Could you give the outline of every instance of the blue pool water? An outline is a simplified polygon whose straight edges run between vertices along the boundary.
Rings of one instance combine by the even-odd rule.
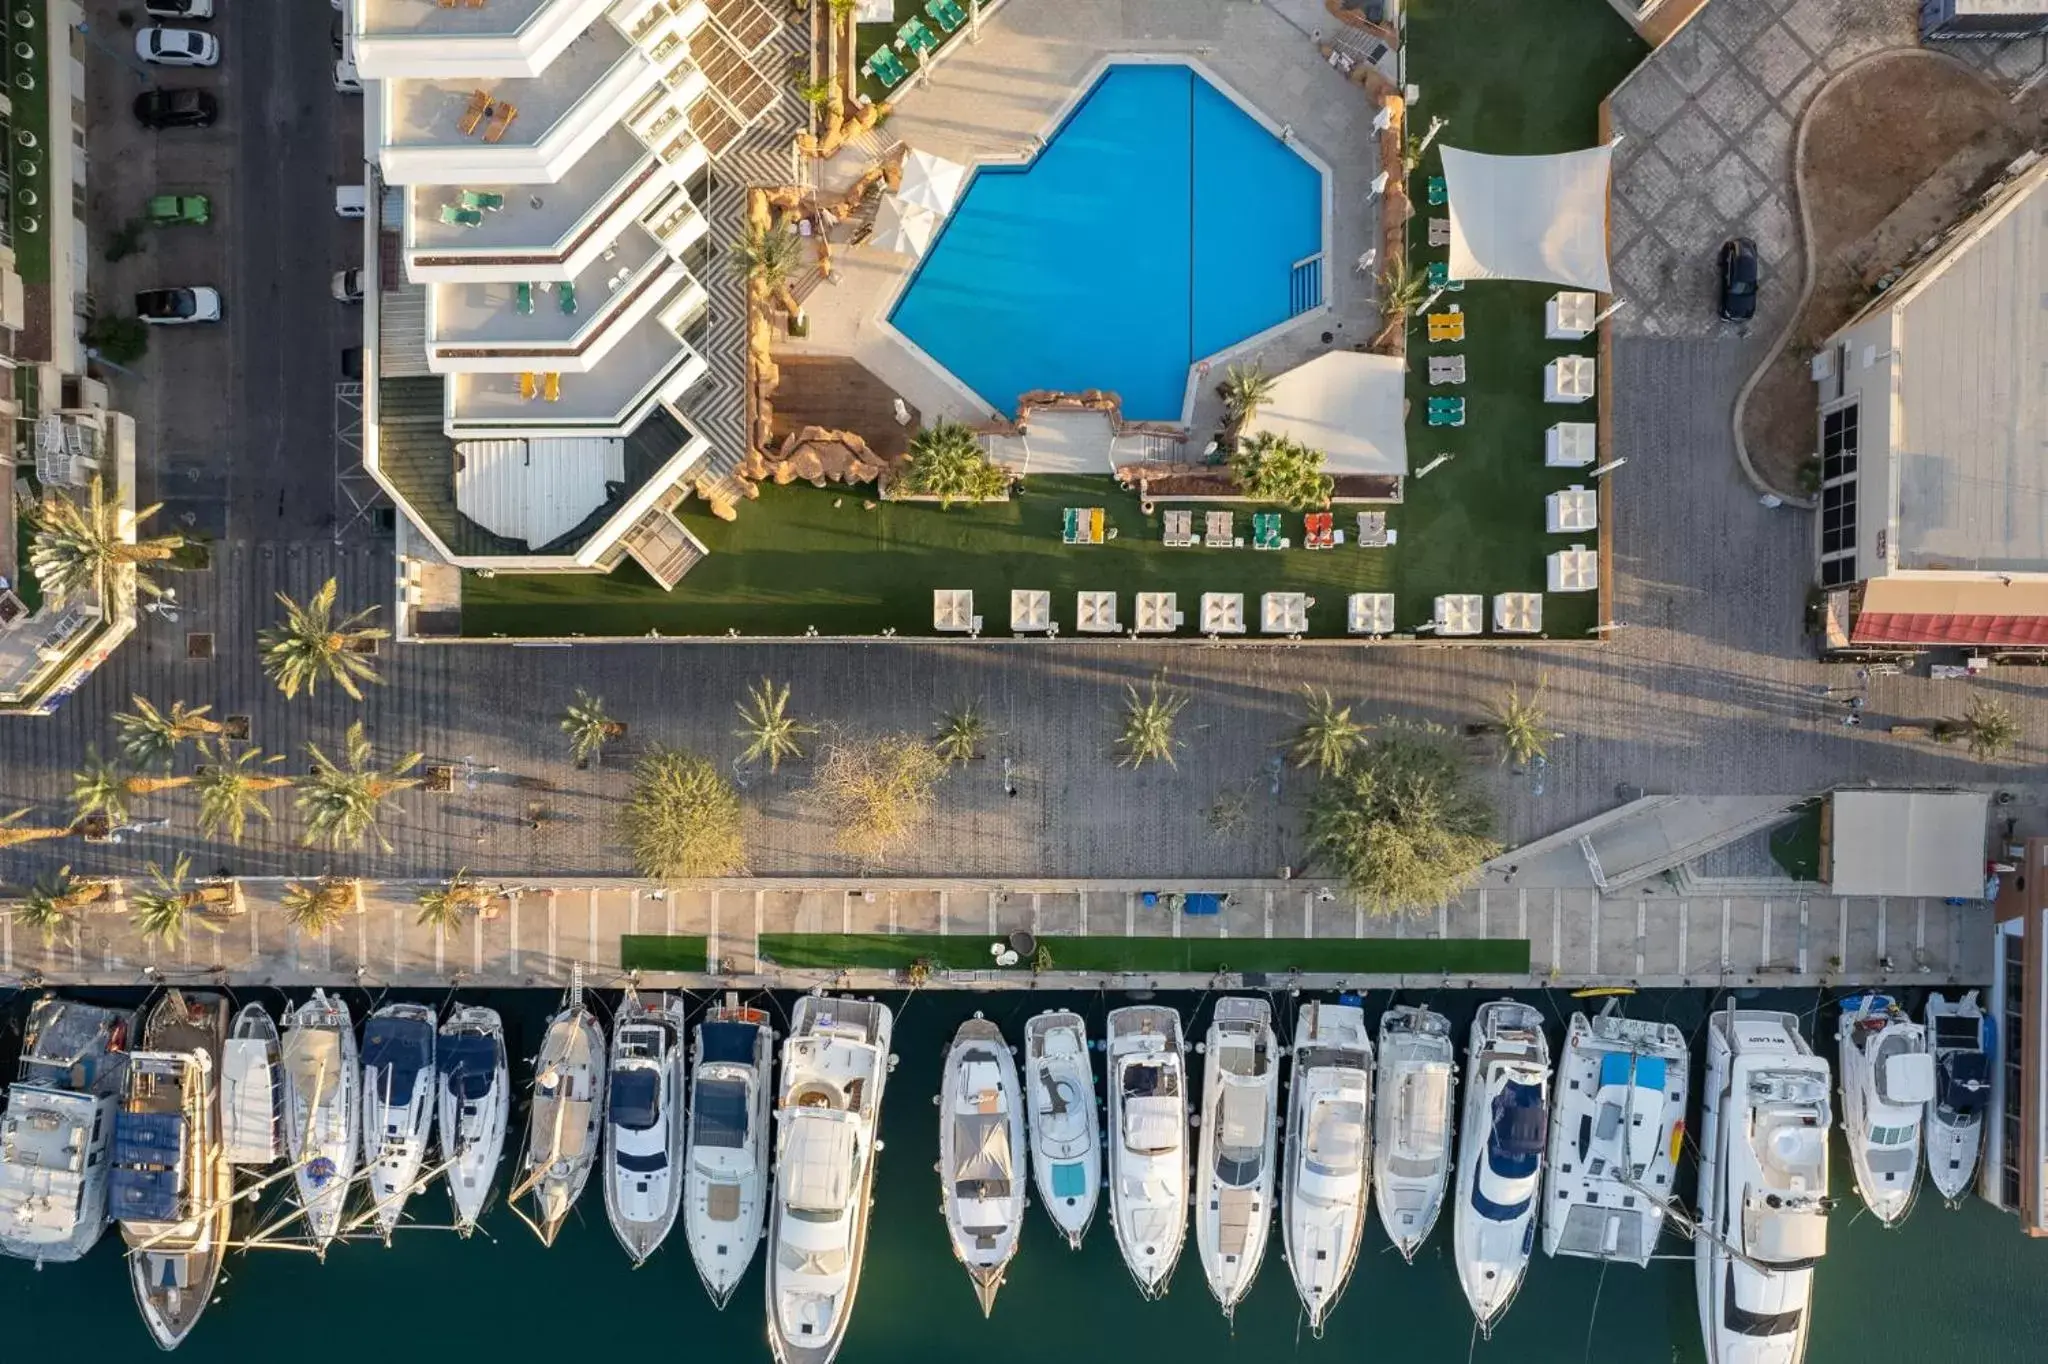
[[[1034,389],[1115,391],[1131,420],[1178,420],[1192,363],[1289,319],[1291,267],[1321,250],[1321,173],[1190,68],[1182,65],[1113,66],[1084,98],[1029,167],[980,169],[890,316],[894,326],[997,410],[1012,412],[1019,394]]]

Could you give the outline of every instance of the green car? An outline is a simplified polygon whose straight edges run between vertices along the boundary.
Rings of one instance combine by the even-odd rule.
[[[192,224],[207,224],[210,219],[210,203],[205,195],[157,195],[148,202],[148,218],[153,225]]]

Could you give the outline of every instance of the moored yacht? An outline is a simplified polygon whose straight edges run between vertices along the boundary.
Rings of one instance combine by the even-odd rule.
[[[1920,1144],[1927,1105],[1934,1096],[1934,1062],[1927,1049],[1926,1030],[1904,1013],[1889,995],[1867,994],[1843,999],[1837,1030],[1841,1117],[1857,1189],[1865,1204],[1884,1226],[1895,1226],[1910,1210],[1921,1170]]]
[[[1435,1225],[1443,1206],[1450,1162],[1456,1061],[1448,1018],[1415,1006],[1394,1006],[1380,1020],[1373,1120],[1374,1195],[1381,1221],[1397,1250],[1410,1262]]]
[[[350,1187],[355,1175],[359,1148],[360,1071],[352,1018],[345,1002],[316,988],[309,999],[287,1014],[282,1051],[286,1090],[285,1114],[287,1146],[311,1244],[322,1256],[342,1227]]]
[[[881,1101],[892,1065],[893,1013],[879,1002],[810,995],[796,1002],[782,1056],[774,1181],[769,1214],[766,1295],[769,1339],[778,1364],[829,1364],[844,1341],[860,1281],[870,1216]]]
[[[510,1109],[509,1067],[502,1020],[496,1011],[482,1006],[457,1006],[437,1030],[436,1048],[438,1145],[458,1233],[467,1237],[487,1204],[507,1135]]]
[[[1108,1110],[1107,1170],[1113,1231],[1127,1265],[1146,1299],[1163,1297],[1184,1244],[1188,1215],[1188,1111],[1183,1036],[1178,1012],[1162,1005],[1137,1005],[1110,1011],[1106,1031]]]
[[[1459,1139],[1457,1197],[1454,1218],[1454,1242],[1459,1276],[1482,1336],[1488,1336],[1519,1290],[1529,1262],[1541,1183],[1551,1062],[1541,1014],[1535,1008],[1510,999],[1483,1003],[1473,1023],[1468,1050],[1465,1107]]]
[[[533,1215],[521,1214],[545,1245],[551,1246],[586,1184],[599,1149],[606,1094],[605,1042],[600,1024],[583,1002],[580,971],[574,978],[563,1007],[550,1019],[535,1061],[528,1127],[516,1184],[507,1201],[514,1206],[530,1195]]]
[[[1284,1143],[1282,1147],[1281,1216],[1286,1259],[1312,1335],[1318,1337],[1349,1280],[1363,1238],[1369,1204],[1373,1050],[1362,1008],[1310,1001],[1297,1017]]]
[[[686,1133],[686,1001],[683,996],[657,995],[645,1000],[629,987],[614,1019],[607,1098],[607,1141],[604,1195],[608,1218],[618,1239],[636,1265],[644,1263],[672,1230],[681,1202],[683,1182],[681,1167]]]
[[[762,1236],[768,1199],[769,1164],[768,1150],[774,1034],[766,1011],[739,1005],[734,995],[708,1011],[696,1028],[686,1147],[684,1222],[692,1256],[704,1286],[717,1307],[723,1309],[751,1261]]]
[[[284,1083],[281,1068],[280,1036],[275,1022],[262,1004],[252,1002],[237,1012],[224,1048],[221,1086],[224,1142],[230,1165],[259,1168],[272,1164],[284,1154]]]
[[[1671,1196],[1687,1109],[1689,1055],[1684,1035],[1674,1024],[1619,1016],[1612,1001],[1596,1018],[1575,1012],[1569,1022],[1552,1101],[1542,1222],[1545,1252],[1647,1265],[1657,1243]]]
[[[1699,1230],[1694,1246],[1697,1293],[1707,1364],[1796,1364],[1805,1357],[1814,1266],[1825,1251],[1828,1177],[1829,1079],[1827,1063],[1812,1053],[1792,1014],[1731,1008],[1710,1015],[1700,1146]]]
[[[1985,1038],[1985,1021],[1974,990],[1955,1002],[1938,992],[1930,993],[1925,1008],[1926,1025],[1935,1060],[1935,1093],[1926,1110],[1925,1139],[1927,1168],[1937,1190],[1952,1207],[1964,1196],[1975,1176],[1980,1155],[1986,1105],[1990,1095],[1990,1057]]]
[[[1024,1063],[1032,1169],[1040,1202],[1071,1248],[1078,1249],[1100,1201],[1103,1157],[1094,1078],[1084,1019],[1069,1011],[1051,1011],[1035,1016],[1026,1023]]]
[[[1280,1050],[1271,1022],[1271,1007],[1264,999],[1232,996],[1218,1000],[1206,1039],[1195,1205],[1197,1248],[1210,1290],[1229,1319],[1253,1284],[1262,1263],[1273,1214],[1276,1177]]]
[[[188,1335],[211,1300],[225,1254],[233,1208],[233,1174],[220,1139],[218,1075],[227,1028],[227,1000],[220,994],[171,988],[145,1013],[139,1047],[129,1058],[126,1086],[115,1118],[110,1200],[128,1246],[129,1278],[146,1325],[159,1347],[172,1350]]]
[[[46,996],[32,1004],[25,1026],[16,1082],[7,1089],[7,1107],[0,1119],[0,1253],[43,1264],[76,1262],[97,1243],[108,1225],[108,1148],[112,1140],[120,1097],[126,1084],[133,1013]]]
[[[967,1269],[985,1317],[989,1315],[1011,1257],[1015,1254],[1025,1208],[1024,1184],[1016,1167],[1025,1145],[1023,1103],[1014,1060],[996,1025],[977,1015],[962,1024],[947,1051],[939,1100],[942,1209],[955,1255]]]
[[[392,1003],[377,1009],[366,1022],[362,1047],[362,1154],[377,1227],[387,1243],[402,1217],[405,1205],[420,1183],[435,1110],[436,1076],[434,1061],[436,1026],[434,1009],[419,1003]]]

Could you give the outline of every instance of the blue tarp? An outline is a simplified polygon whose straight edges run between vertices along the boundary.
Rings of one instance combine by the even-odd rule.
[[[1192,892],[1185,895],[1184,914],[1192,916],[1212,916],[1221,914],[1223,906],[1223,896],[1219,894]]]
[[[1665,1082],[1666,1065],[1663,1058],[1654,1056],[1642,1056],[1635,1059],[1633,1084],[1647,1089],[1661,1091]],[[1622,1052],[1610,1052],[1603,1055],[1599,1080],[1600,1086],[1620,1085],[1625,1086],[1630,1083],[1630,1054]]]
[[[1942,1056],[1939,1065],[1937,1098],[1940,1104],[1961,1114],[1976,1113],[1987,1105],[1990,1090],[1988,1058],[1982,1052],[1952,1052]]]
[[[408,1102],[415,1089],[419,1075],[432,1067],[434,1032],[432,1025],[423,1020],[401,1017],[373,1017],[366,1026],[362,1055],[363,1065],[389,1071],[388,1076],[380,1073],[376,1082],[377,1097],[401,1104]]]
[[[666,1168],[667,1161],[665,1153],[658,1151],[642,1155],[621,1151],[614,1151],[613,1156],[618,1166],[623,1170],[634,1173],[654,1173]]]
[[[747,1126],[747,1087],[744,1081],[736,1079],[710,1079],[698,1081],[693,1134],[698,1145],[736,1149],[744,1144]]]
[[[1487,1147],[1488,1163],[1493,1173],[1505,1179],[1527,1178],[1536,1172],[1546,1133],[1546,1118],[1541,1087],[1510,1082],[1494,1101],[1492,1125]]]
[[[1085,1195],[1087,1187],[1086,1166],[1078,1162],[1054,1163],[1051,1168],[1051,1180],[1053,1195],[1063,1198],[1075,1198]]]
[[[631,1068],[613,1071],[610,1084],[610,1119],[616,1125],[636,1132],[652,1128],[660,1118],[660,1077],[658,1072],[645,1068]]]
[[[464,1101],[475,1102],[487,1096],[494,1081],[497,1063],[497,1046],[494,1038],[470,1034],[456,1034],[440,1039],[437,1061],[440,1073],[449,1078],[455,1094]]]
[[[750,1065],[754,1063],[758,1032],[757,1024],[736,1022],[707,1022],[701,1026],[701,1054],[698,1063],[729,1062]]]
[[[183,1145],[185,1125],[182,1116],[177,1113],[120,1111],[116,1113],[113,1158],[117,1165],[150,1166],[177,1166]]]
[[[174,1169],[144,1169],[120,1164],[111,1172],[110,1183],[111,1212],[116,1219],[136,1221],[174,1221],[179,1217],[178,1176]]]

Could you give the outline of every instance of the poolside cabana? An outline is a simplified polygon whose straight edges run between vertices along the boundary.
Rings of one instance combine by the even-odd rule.
[[[1389,593],[1354,593],[1349,596],[1347,606],[1347,632],[1352,634],[1378,636],[1390,634],[1395,631],[1395,596]]]
[[[964,166],[924,150],[912,150],[905,155],[902,162],[900,184],[895,196],[907,205],[925,209],[942,218],[953,208],[965,186],[968,172]]]
[[[928,209],[904,203],[896,196],[885,195],[880,203],[870,244],[881,250],[918,257],[926,252],[937,232],[939,221],[938,216]]]
[[[1545,465],[1551,467],[1584,467],[1592,464],[1596,457],[1597,426],[1593,423],[1559,422],[1548,428],[1545,435]]]
[[[1547,364],[1544,370],[1544,402],[1549,403],[1583,403],[1594,397],[1596,361],[1590,356],[1567,355],[1558,357]]]
[[[1575,340],[1584,338],[1592,332],[1597,314],[1597,296],[1591,292],[1575,291],[1560,291],[1546,302],[1546,340]]]
[[[1542,631],[1542,594],[1533,592],[1506,592],[1493,597],[1493,626],[1496,633],[1513,634],[1536,634]]]
[[[1246,630],[1244,594],[1209,592],[1203,594],[1200,601],[1200,631],[1204,634],[1242,634]]]
[[[977,630],[982,622],[974,614],[972,590],[960,589],[938,589],[933,591],[933,629],[945,633],[963,633]]]
[[[1595,552],[1582,545],[1575,545],[1567,549],[1554,552],[1546,556],[1547,574],[1547,590],[1554,592],[1583,592],[1596,590],[1598,585],[1598,560]]]
[[[1446,594],[1435,597],[1434,610],[1435,633],[1441,636],[1473,636],[1482,632],[1484,602],[1480,594]]]
[[[1546,498],[1546,531],[1552,533],[1567,533],[1589,531],[1598,528],[1597,491],[1577,485],[1567,489],[1549,494]]]
[[[1332,474],[1406,475],[1409,467],[1405,445],[1406,363],[1401,358],[1339,350],[1327,352],[1277,376],[1270,398],[1261,406],[1245,435],[1269,434],[1291,438],[1325,453],[1325,469]]]
[[[1051,629],[1051,592],[1046,590],[1012,589],[1010,596],[1010,627],[1013,633],[1041,633]]]
[[[1117,594],[1112,591],[1082,591],[1077,593],[1076,628],[1081,633],[1117,633],[1120,628],[1117,617]]]
[[[1177,594],[1170,592],[1139,592],[1136,599],[1136,630],[1140,633],[1172,633],[1184,623],[1184,618],[1177,608]]]
[[[1311,601],[1306,594],[1294,592],[1268,592],[1261,597],[1262,608],[1261,627],[1265,634],[1298,635],[1306,633],[1308,626],[1307,612]]]

